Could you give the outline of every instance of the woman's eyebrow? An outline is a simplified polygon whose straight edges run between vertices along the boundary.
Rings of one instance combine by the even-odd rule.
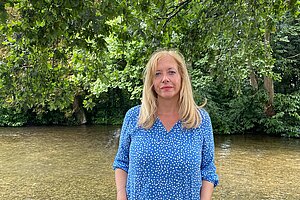
[[[176,68],[174,67],[171,67],[167,68],[167,70],[176,70]],[[157,69],[154,71],[163,71],[161,69]]]
[[[174,67],[169,67],[168,70],[172,70],[170,69],[176,70],[176,68]]]

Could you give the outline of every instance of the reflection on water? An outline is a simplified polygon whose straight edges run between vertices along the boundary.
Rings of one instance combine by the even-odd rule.
[[[41,127],[19,128],[0,128],[0,199],[73,199],[114,199],[114,174],[111,166],[118,141],[111,139],[118,129],[116,127],[84,126],[79,127]]]
[[[281,138],[264,136],[236,136],[215,136],[216,150],[216,163],[220,180],[220,185],[216,189],[214,199],[238,199],[236,200],[245,199],[274,199],[278,200],[285,199],[300,199],[300,177],[299,173],[300,169],[300,141],[296,139]]]
[[[43,199],[115,199],[114,174],[111,166],[117,149],[120,127],[90,126],[81,126],[79,127],[38,127],[16,128],[0,128],[0,199],[24,199],[28,200]],[[230,200],[235,199],[239,200],[248,199],[258,200],[265,199],[300,199],[300,178],[299,174],[300,168],[300,139],[292,139],[261,136],[215,136],[216,150],[216,164],[221,184],[216,188],[213,199]]]

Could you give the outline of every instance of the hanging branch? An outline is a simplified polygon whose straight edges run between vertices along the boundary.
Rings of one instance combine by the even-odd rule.
[[[296,58],[294,57],[300,56],[300,53],[292,56],[287,57],[287,59]]]
[[[166,12],[166,17],[158,18],[161,19],[166,20],[163,26],[163,29],[165,29],[167,25],[171,20],[173,18],[183,9],[190,3],[193,1],[191,0],[185,0],[187,1],[183,1],[178,4],[179,5],[169,7],[170,10],[171,8],[171,11],[167,13]]]

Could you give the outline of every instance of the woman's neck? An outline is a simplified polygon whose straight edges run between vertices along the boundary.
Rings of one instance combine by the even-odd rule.
[[[162,99],[158,99],[158,103],[157,112],[158,115],[167,115],[178,114],[179,108],[178,102],[177,100],[175,101]]]

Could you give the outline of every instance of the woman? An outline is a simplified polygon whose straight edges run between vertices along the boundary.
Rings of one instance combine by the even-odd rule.
[[[216,173],[216,168],[214,164],[214,143],[211,123],[208,113],[203,109],[197,107],[194,101],[192,93],[192,88],[183,56],[175,51],[162,50],[154,53],[151,57],[146,66],[143,92],[141,106],[137,106],[132,108],[127,112],[123,123],[118,151],[113,166],[115,170],[117,193],[117,199],[139,200],[158,199],[166,200],[171,199],[194,200],[206,200],[211,199],[214,186],[218,185],[218,177]]]

